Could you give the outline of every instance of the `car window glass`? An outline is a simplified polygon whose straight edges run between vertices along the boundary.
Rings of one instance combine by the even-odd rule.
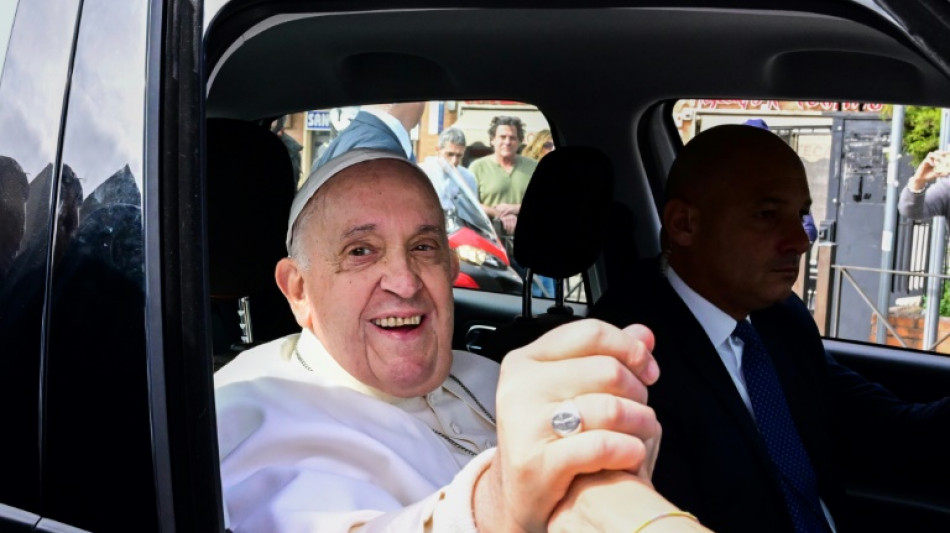
[[[48,336],[47,412],[44,481],[44,506],[48,517],[91,531],[103,530],[112,523],[136,520],[139,528],[153,527],[156,521],[142,518],[155,515],[150,442],[145,337],[142,211],[142,186],[147,4],[139,2],[117,3],[106,0],[84,0],[70,88],[62,150],[62,174],[57,201]],[[74,480],[96,478],[100,491],[76,494]]]
[[[0,4],[0,73],[2,71],[14,18],[18,2],[11,0]]]
[[[945,296],[946,260],[946,239],[939,230],[943,217],[911,216],[899,206],[914,197],[904,191],[919,161],[938,145],[940,110],[860,102],[696,99],[676,101],[672,117],[685,143],[702,130],[721,124],[746,124],[770,129],[797,151],[805,167],[813,203],[809,217],[803,218],[803,227],[813,244],[803,258],[795,290],[812,311],[820,330],[827,337],[950,353],[947,337],[950,311],[950,296]],[[892,148],[892,120],[896,109],[906,110],[901,126],[902,136]],[[900,156],[891,170],[888,155],[893,147]],[[887,183],[889,179],[897,180],[889,204]],[[894,223],[886,227],[888,210],[892,211]]]
[[[79,1],[24,1],[18,5],[0,79],[0,242],[0,401],[0,419],[4,423],[3,450],[0,460],[0,503],[32,512],[39,512],[39,476],[40,454],[39,400],[43,344],[42,327],[44,316],[50,233],[50,208],[55,180],[59,173],[55,166],[74,29]]]
[[[513,258],[514,238],[503,218],[491,210],[501,204],[519,203],[522,190],[508,189],[508,179],[500,180],[489,172],[493,165],[486,165],[496,151],[488,133],[493,117],[516,117],[523,125],[522,138],[513,144],[516,154],[524,159],[529,174],[538,160],[555,147],[549,123],[536,107],[525,103],[499,100],[489,101],[426,101],[420,120],[409,132],[408,145],[414,158],[427,173],[440,196],[445,210],[450,244],[460,258],[461,271],[455,282],[455,287],[518,295],[523,293],[524,271]],[[322,160],[331,144],[350,125],[361,109],[359,105],[310,111],[281,118],[286,135],[298,143],[294,157],[300,158],[295,169],[302,180]],[[587,301],[582,276],[578,275],[565,281],[566,300],[578,302]],[[553,298],[555,280],[535,275],[532,285],[534,297]],[[440,135],[450,129],[458,132],[464,145],[444,142],[440,148]],[[517,166],[512,175],[521,171]]]

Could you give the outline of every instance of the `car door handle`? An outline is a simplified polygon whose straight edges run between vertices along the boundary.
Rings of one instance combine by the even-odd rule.
[[[473,353],[482,354],[483,347],[485,339],[489,336],[496,330],[495,326],[478,324],[476,325],[470,326],[465,335],[465,345],[467,350]]]

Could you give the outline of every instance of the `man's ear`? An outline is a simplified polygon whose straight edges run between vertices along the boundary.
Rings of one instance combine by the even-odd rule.
[[[695,210],[691,205],[680,199],[669,199],[663,211],[663,227],[667,235],[671,245],[680,246],[691,246],[697,229],[696,220],[698,218]]]
[[[303,270],[297,262],[290,258],[283,258],[277,264],[275,270],[276,283],[287,300],[298,324],[303,328],[312,328],[312,321],[310,303],[306,294]]]

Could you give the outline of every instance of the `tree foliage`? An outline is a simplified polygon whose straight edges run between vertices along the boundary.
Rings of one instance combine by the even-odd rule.
[[[916,106],[905,106],[904,133],[902,147],[903,152],[911,156],[914,168],[921,163],[929,152],[936,150],[939,146],[939,135],[942,110],[940,108]],[[887,105],[881,113],[884,120],[890,120],[893,115],[893,106]]]
[[[936,150],[939,146],[939,137],[941,116],[942,112],[941,108],[917,106],[905,106],[904,133],[902,147],[903,152],[911,156],[914,168],[921,163],[929,152]],[[889,121],[893,115],[893,106],[887,105],[882,112],[882,118]]]
[[[941,116],[942,111],[940,108],[913,106],[907,106],[905,112],[903,147],[904,151],[912,157],[912,165],[915,167],[921,163],[928,153],[938,148]]]

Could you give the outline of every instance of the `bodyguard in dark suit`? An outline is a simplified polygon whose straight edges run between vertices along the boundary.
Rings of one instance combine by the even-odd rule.
[[[708,129],[689,142],[672,166],[667,185],[667,203],[662,214],[664,257],[639,264],[627,286],[612,286],[591,313],[618,325],[641,323],[652,329],[656,338],[654,353],[661,370],[660,380],[650,389],[649,401],[664,429],[653,481],[657,490],[717,532],[849,531],[848,510],[842,486],[838,451],[850,449],[879,449],[878,462],[868,468],[920,467],[920,463],[907,458],[926,453],[935,472],[947,472],[947,429],[950,425],[950,398],[927,405],[907,404],[827,357],[812,316],[790,289],[798,276],[799,259],[810,244],[801,223],[811,204],[804,168],[796,153],[773,133],[754,127],[729,125]]]

